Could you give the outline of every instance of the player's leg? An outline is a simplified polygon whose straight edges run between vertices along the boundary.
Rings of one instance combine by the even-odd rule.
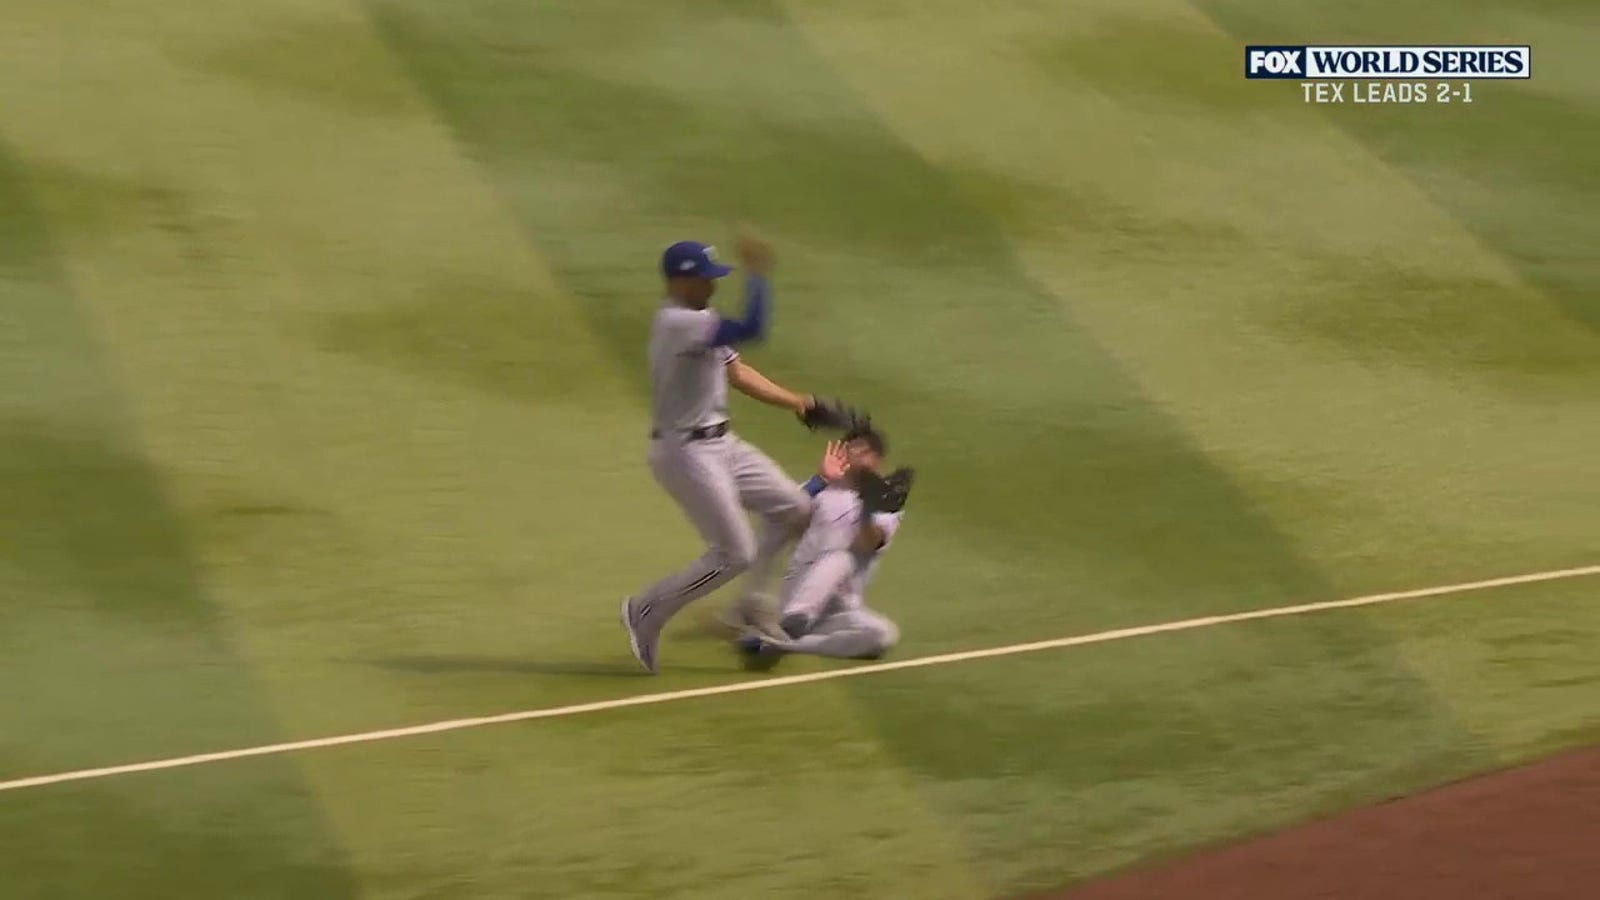
[[[792,652],[850,659],[871,659],[880,657],[899,642],[899,629],[890,619],[863,607],[838,611],[825,617],[808,633],[783,645],[783,649]]]
[[[808,523],[811,507],[811,497],[764,453],[749,443],[737,439],[730,452],[730,463],[742,505],[762,518],[757,547],[742,594],[748,601],[759,602],[768,590],[774,571],[783,551],[799,537]]]
[[[756,554],[755,538],[741,505],[733,473],[726,462],[726,438],[720,440],[683,442],[657,440],[650,450],[650,467],[657,481],[672,496],[708,545],[705,553],[684,569],[666,577],[638,593],[630,602],[631,615],[641,636],[653,641],[667,621],[687,604],[717,589],[748,569]]]
[[[855,555],[845,550],[837,550],[822,555],[786,578],[779,599],[779,610],[783,631],[793,638],[809,632],[821,621],[827,617],[834,599],[842,592],[856,571],[857,561]]]
[[[754,631],[774,638],[784,636],[780,624],[780,610],[811,567],[813,560],[791,557],[781,579],[778,597],[775,601],[763,595],[742,593],[740,597],[715,613],[706,622],[707,627],[715,636],[732,640]]]
[[[779,621],[759,626],[745,625],[736,645],[742,656],[745,668],[754,671],[769,671],[790,651],[791,640],[809,631],[819,622],[827,618],[837,606],[836,598],[852,577],[854,566],[847,552],[833,552],[802,560],[792,560],[784,576],[778,599]]]

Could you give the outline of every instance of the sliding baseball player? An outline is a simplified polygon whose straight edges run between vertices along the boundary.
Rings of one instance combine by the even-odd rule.
[[[891,620],[865,606],[864,595],[879,561],[898,530],[914,476],[912,468],[901,468],[886,476],[880,473],[887,447],[883,435],[866,424],[848,433],[843,441],[828,444],[817,474],[801,487],[814,498],[809,522],[795,549],[778,597],[783,638],[752,631],[736,642],[749,669],[768,670],[786,653],[805,653],[842,658],[877,658],[898,643],[898,628]]]

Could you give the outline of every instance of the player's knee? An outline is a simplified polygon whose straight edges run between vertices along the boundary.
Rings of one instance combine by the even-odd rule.
[[[877,659],[884,657],[899,642],[899,634],[898,627],[893,623],[885,619],[877,623],[872,636],[872,650],[866,658]]]
[[[754,562],[757,552],[756,542],[752,536],[742,535],[713,549],[718,559],[719,568],[727,569],[731,574],[737,575],[748,569]]]
[[[869,660],[881,659],[899,642],[899,629],[891,622],[884,620],[864,632],[866,646],[854,658]]]

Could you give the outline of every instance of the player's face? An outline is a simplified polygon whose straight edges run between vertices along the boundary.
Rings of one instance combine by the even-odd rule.
[[[856,439],[845,443],[845,451],[848,462],[851,469],[858,469],[875,470],[881,465],[882,459],[881,455],[874,451],[866,440]]]
[[[692,301],[697,304],[697,308],[705,308],[716,291],[717,280],[708,278],[691,278]]]
[[[716,290],[716,283],[715,279],[689,277],[671,278],[669,292],[682,304],[692,309],[705,309]]]

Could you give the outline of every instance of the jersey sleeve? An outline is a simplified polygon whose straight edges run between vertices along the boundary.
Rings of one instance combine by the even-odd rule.
[[[730,346],[724,345],[715,348],[718,354],[719,360],[723,366],[729,365],[738,360],[740,355],[737,350]]]
[[[708,350],[720,323],[720,318],[717,313],[709,309],[697,310],[674,306],[662,311],[660,321],[664,339],[670,351],[676,355],[700,354]],[[723,359],[724,365],[732,359]],[[724,348],[717,348],[719,355]]]
[[[765,278],[752,272],[746,279],[746,304],[743,316],[737,319],[721,318],[709,342],[714,346],[729,346],[763,339],[767,331],[768,308],[770,289]]]

